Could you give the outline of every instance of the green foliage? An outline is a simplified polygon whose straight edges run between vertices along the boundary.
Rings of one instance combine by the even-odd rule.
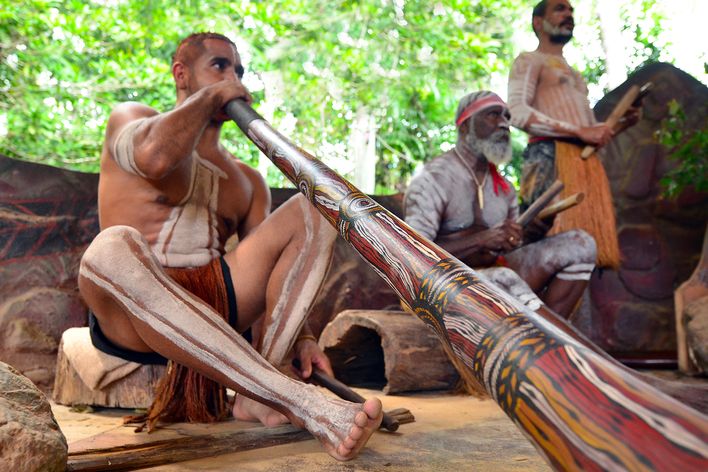
[[[667,147],[669,156],[672,160],[677,161],[677,165],[666,173],[661,182],[665,189],[664,193],[665,197],[676,198],[686,187],[691,187],[697,191],[702,192],[708,191],[708,120],[703,124],[703,128],[690,133],[685,133],[686,123],[686,115],[678,102],[672,100],[669,104],[669,116],[662,121],[661,127],[657,132],[657,140],[662,144]]]
[[[418,0],[288,0],[227,2],[223,0],[11,0],[0,12],[0,152],[17,158],[85,171],[97,172],[105,122],[112,108],[124,100],[140,101],[162,112],[174,105],[174,89],[170,74],[170,57],[179,40],[194,31],[216,30],[236,39],[247,70],[245,81],[254,94],[257,108],[285,134],[335,168],[350,169],[347,145],[354,118],[361,112],[373,117],[376,129],[377,193],[388,193],[401,189],[415,168],[455,142],[456,132],[452,122],[458,99],[467,92],[490,87],[491,77],[505,77],[515,54],[512,37],[518,28],[528,29],[529,2],[522,0],[444,0],[433,2]],[[233,125],[226,125],[222,136],[230,151],[252,165],[259,165],[259,153]],[[522,138],[516,134],[514,164],[503,171],[514,178],[518,172]],[[268,169],[268,183],[272,186],[287,185],[280,171]],[[604,71],[601,58],[590,67],[598,77]],[[655,36],[642,33],[648,43]],[[275,94],[273,83],[282,84]],[[649,4],[655,0],[631,0]]]
[[[441,144],[454,142],[455,129],[450,125],[457,101],[464,92],[488,85],[489,74],[504,73],[513,58],[510,43],[512,24],[506,20],[526,4],[520,0],[491,0],[430,2],[422,1],[333,1],[313,0],[227,2],[219,0],[204,1],[126,0],[62,1],[30,0],[17,2],[0,11],[0,109],[0,131],[6,131],[0,146],[0,152],[15,157],[85,171],[97,171],[105,121],[115,104],[128,100],[140,101],[162,111],[173,107],[174,92],[170,76],[170,57],[179,39],[196,30],[215,30],[239,39],[247,47],[244,55],[257,103],[267,100],[265,78],[275,73],[282,79],[284,99],[269,118],[276,124],[296,118],[290,138],[325,159],[346,160],[346,143],[353,116],[362,109],[374,116],[377,126],[378,179],[380,192],[389,192],[402,184],[418,162],[439,154]],[[258,153],[233,126],[225,127],[224,138],[232,152],[254,165],[258,163]],[[268,174],[270,185],[283,185],[282,177],[277,171]]]
[[[632,32],[634,40],[634,50],[630,52],[630,60],[627,65],[627,72],[632,73],[648,64],[658,62],[662,52],[666,47],[666,41],[663,37],[663,22],[665,18],[663,12],[657,7],[657,0],[641,0],[637,2],[628,4],[622,9],[623,30]]]

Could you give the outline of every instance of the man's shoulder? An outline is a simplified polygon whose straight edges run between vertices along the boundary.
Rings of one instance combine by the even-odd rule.
[[[422,170],[417,176],[427,175],[434,178],[449,172],[451,166],[457,166],[458,161],[454,154],[450,152],[446,152],[433,158],[424,165]]]
[[[113,118],[128,118],[137,119],[157,115],[158,113],[156,110],[142,103],[131,101],[123,102],[117,105],[111,112],[110,117]]]
[[[453,152],[446,152],[439,155],[430,160],[424,167],[435,170],[447,168],[453,163],[458,164],[458,159]]]
[[[122,102],[115,107],[111,112],[108,119],[106,130],[108,137],[121,129],[127,124],[140,119],[147,118],[159,114],[156,110],[144,104],[137,102]]]
[[[515,58],[514,63],[537,62],[542,62],[544,59],[544,54],[536,50],[532,51],[526,51],[522,52]]]

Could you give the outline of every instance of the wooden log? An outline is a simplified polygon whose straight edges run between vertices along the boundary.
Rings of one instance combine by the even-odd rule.
[[[469,368],[478,382],[526,434],[556,470],[708,470],[708,417],[680,403],[628,373],[617,362],[610,361],[556,327],[539,313],[533,312],[415,231],[330,169],[279,134],[244,102],[235,99],[225,109],[244,132],[279,169],[284,173],[321,213],[397,293],[405,310],[419,317],[436,332],[445,350]]]
[[[241,430],[166,439],[137,444],[98,449],[92,449],[69,453],[67,471],[72,472],[115,471],[144,468],[230,453],[250,450],[306,440],[312,438],[309,432],[290,425],[276,427],[264,427]]]
[[[385,394],[416,391],[452,389],[456,384],[459,377],[436,336],[423,322],[407,313],[400,311],[370,310],[346,310],[336,316],[324,329],[320,337],[319,344],[330,359],[336,377],[346,384],[365,387],[382,388]]]
[[[148,408],[153,400],[155,387],[164,373],[165,366],[157,365],[144,365],[120,380],[114,382],[102,389],[92,389],[86,385],[69,361],[62,348],[64,343],[60,343],[57,358],[56,374],[52,398],[56,403],[64,405],[89,405],[120,408]]]
[[[679,286],[674,293],[675,309],[675,317],[677,337],[678,365],[680,371],[690,374],[697,374],[700,370],[689,356],[689,342],[688,344],[685,322],[685,309],[691,303],[708,295],[708,230],[706,230],[703,243],[701,256],[698,264],[691,277]]]

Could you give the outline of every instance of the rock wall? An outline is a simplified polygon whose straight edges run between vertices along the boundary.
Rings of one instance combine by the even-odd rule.
[[[98,176],[62,170],[47,166],[23,162],[0,156],[0,360],[10,364],[46,392],[50,392],[53,384],[57,349],[61,334],[66,328],[86,325],[86,308],[79,298],[76,280],[78,265],[82,252],[98,231],[96,200]]]
[[[674,98],[687,114],[687,129],[705,129],[708,124],[708,89],[694,78],[670,65],[659,63],[647,66],[634,74],[621,86],[611,92],[596,105],[595,114],[602,121],[632,84],[642,85],[651,80],[655,87],[645,99],[643,117],[637,125],[616,137],[601,156],[610,181],[616,211],[622,263],[618,271],[605,270],[594,274],[590,289],[592,303],[591,318],[577,321],[588,330],[587,334],[603,348],[612,352],[640,351],[657,353],[662,351],[671,356],[676,346],[675,322],[673,292],[692,273],[699,259],[708,216],[708,194],[687,190],[674,200],[663,199],[659,180],[677,163],[667,157],[666,149],[655,141],[654,134],[668,114],[667,104]]]

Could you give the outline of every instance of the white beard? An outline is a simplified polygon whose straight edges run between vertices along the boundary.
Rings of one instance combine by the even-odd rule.
[[[553,42],[557,43],[564,44],[570,41],[573,36],[573,28],[566,26],[561,25],[555,26],[546,20],[543,20],[543,30],[549,35]]]
[[[471,134],[469,136],[469,144],[472,151],[477,155],[482,155],[490,162],[497,166],[505,165],[512,160],[512,147],[510,141],[507,136],[505,140],[494,139],[501,134],[507,134],[502,131],[497,131],[485,139],[478,139]]]

